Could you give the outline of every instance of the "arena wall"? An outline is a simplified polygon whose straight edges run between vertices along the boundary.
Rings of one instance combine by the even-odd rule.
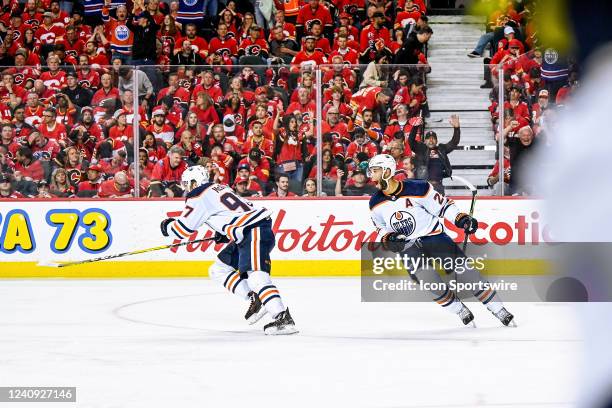
[[[163,250],[107,261],[63,268],[38,267],[39,262],[53,261],[57,262],[76,261],[168,244],[174,242],[160,235],[159,222],[166,217],[179,214],[183,207],[182,200],[25,200],[0,202],[0,259],[0,278],[134,278],[157,277],[205,277],[215,254],[222,246],[207,242],[183,246],[172,250]],[[275,210],[273,222],[278,244],[272,254],[274,276],[358,276],[360,272],[360,248],[362,243],[372,239],[374,231],[369,215],[367,198],[342,198],[257,200],[257,204]],[[499,244],[537,245],[549,240],[547,228],[541,217],[541,201],[526,199],[500,199],[484,198],[477,201],[475,215],[480,222],[480,230],[471,240],[475,243],[491,242]],[[529,260],[518,260],[513,274],[530,274]],[[462,240],[462,233],[447,221],[448,232],[457,242]],[[210,230],[201,229],[190,238],[197,239],[213,236]],[[456,198],[457,204],[466,211],[469,207],[469,198]],[[495,268],[490,268],[489,273],[495,274]]]

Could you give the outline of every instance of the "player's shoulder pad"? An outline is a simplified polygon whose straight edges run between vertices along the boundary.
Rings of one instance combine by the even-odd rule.
[[[372,195],[369,201],[369,207],[371,211],[375,206],[384,201],[388,199],[387,198],[380,190],[376,192],[376,193]]]
[[[426,180],[414,179],[410,179],[402,181],[402,189],[398,195],[401,197],[405,196],[418,197],[423,197],[429,192],[430,184]]]
[[[199,196],[202,193],[209,187],[215,184],[213,183],[208,182],[210,183],[205,183],[195,188],[187,194],[186,199],[187,199]]]

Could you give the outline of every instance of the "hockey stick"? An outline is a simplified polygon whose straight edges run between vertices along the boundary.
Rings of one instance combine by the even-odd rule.
[[[477,192],[477,188],[474,185],[464,178],[459,176],[450,176],[451,180],[456,180],[462,182],[471,192],[472,196],[470,208],[469,212],[469,216],[472,217],[474,212]],[[464,239],[462,246],[462,251],[465,252],[469,235],[470,234],[466,233]]]
[[[164,245],[150,248],[127,252],[95,258],[80,261],[66,262],[61,263],[40,261],[37,266],[50,267],[57,267],[57,268],[73,266],[90,263],[113,259],[150,252],[166,249],[169,249],[187,245],[197,243],[214,240],[212,237],[190,241],[173,244]]]

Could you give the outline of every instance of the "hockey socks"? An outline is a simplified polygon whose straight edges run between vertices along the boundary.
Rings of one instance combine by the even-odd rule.
[[[269,274],[263,271],[254,271],[249,272],[248,285],[252,291],[254,291],[258,296],[261,302],[270,315],[275,318],[286,310],[281,298],[279,291],[273,283]]]
[[[232,267],[217,260],[209,269],[209,274],[210,278],[220,283],[229,291],[246,300],[248,300],[248,294],[250,290],[246,280],[241,278],[240,273]]]

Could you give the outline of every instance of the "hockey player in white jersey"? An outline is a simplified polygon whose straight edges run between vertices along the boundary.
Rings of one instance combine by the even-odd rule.
[[[228,244],[219,254],[215,262],[209,269],[209,276],[224,285],[229,291],[250,302],[245,318],[249,324],[254,324],[268,312],[274,320],[264,326],[264,334],[292,334],[297,332],[294,322],[288,310],[284,305],[279,292],[270,277],[271,266],[270,253],[275,245],[275,238],[271,226],[271,210],[259,208],[235,194],[229,186],[209,182],[209,173],[204,166],[194,166],[186,169],[182,175],[182,186],[186,193],[185,209],[180,217],[164,219],[161,224],[162,235],[167,236],[171,233],[181,239],[185,239],[201,226],[206,225],[215,232],[214,242]]]
[[[410,256],[443,257],[466,257],[463,252],[444,231],[442,218],[449,220],[469,234],[476,232],[478,225],[477,220],[465,213],[460,212],[452,200],[435,191],[431,184],[424,180],[406,180],[401,182],[395,179],[396,161],[391,155],[381,154],[370,159],[368,166],[368,176],[377,183],[380,190],[370,198],[371,217],[378,231],[378,241],[390,247],[396,246],[402,252],[409,252]],[[436,302],[446,309],[457,314],[466,325],[472,322],[474,318],[472,313],[443,282],[436,270],[428,268],[417,272],[415,278],[422,281],[442,284],[440,290],[432,290]],[[505,309],[495,290],[474,290],[473,295],[485,305],[507,327],[513,320],[513,315]],[[462,273],[462,279],[473,282],[487,282],[476,269],[469,269]],[[404,246],[401,242],[409,242],[413,245]]]

